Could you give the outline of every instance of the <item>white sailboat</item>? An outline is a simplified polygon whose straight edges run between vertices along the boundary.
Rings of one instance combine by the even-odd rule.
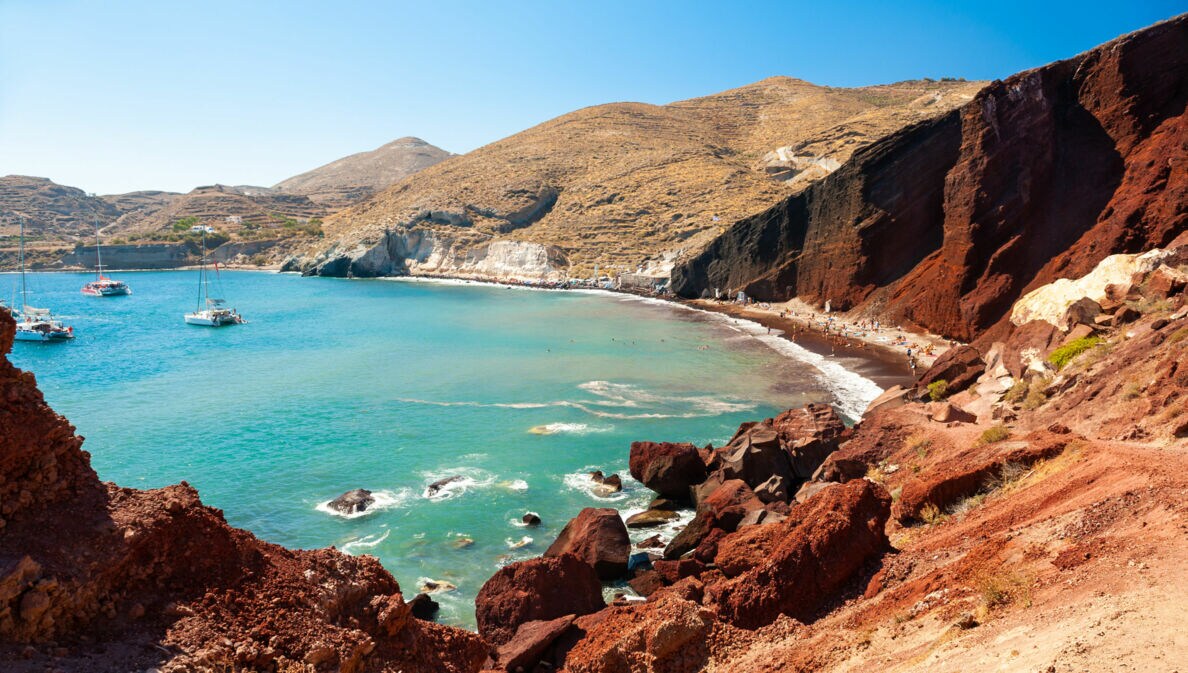
[[[97,279],[86,283],[81,290],[84,295],[102,297],[123,296],[132,294],[130,288],[125,282],[109,278],[103,275],[103,268],[101,256],[101,249],[98,220],[96,217],[95,224],[97,267]]]
[[[24,248],[24,220],[23,215],[20,219],[20,245],[19,254],[20,266],[21,306],[16,315],[17,319],[15,339],[19,341],[48,342],[74,339],[73,328],[54,319],[49,309],[28,306]]]
[[[199,277],[199,288],[197,309],[193,312],[186,313],[184,319],[187,324],[202,326],[215,327],[245,323],[246,321],[235,309],[227,307],[224,299],[211,297],[209,293],[209,273],[207,269],[207,254],[204,229],[202,236],[202,256]]]

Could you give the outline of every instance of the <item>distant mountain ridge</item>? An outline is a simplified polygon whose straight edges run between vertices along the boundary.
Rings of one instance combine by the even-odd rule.
[[[455,155],[416,137],[403,137],[371,151],[356,153],[287,179],[273,186],[273,190],[307,196],[312,200],[334,209],[357,203],[415,173]]]
[[[170,237],[175,223],[190,218],[219,227],[231,234],[244,234],[254,239],[276,235],[291,236],[291,231],[268,231],[298,222],[304,224],[369,197],[373,192],[452,155],[418,138],[404,137],[371,151],[355,154],[289,179],[273,187],[210,184],[185,193],[147,190],[111,195],[96,195],[40,177],[14,175],[0,176],[0,249],[16,245],[20,215],[25,217],[29,245],[63,247],[92,241],[96,221],[101,227],[105,238],[144,241]]]

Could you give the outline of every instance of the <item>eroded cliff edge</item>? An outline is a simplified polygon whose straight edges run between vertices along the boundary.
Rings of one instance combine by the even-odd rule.
[[[463,672],[476,670],[487,656],[487,645],[474,633],[413,619],[395,580],[373,557],[351,557],[331,549],[294,552],[228,526],[220,510],[202,505],[196,491],[185,483],[147,492],[100,482],[72,425],[47,406],[32,374],[14,367],[8,360],[15,324],[5,311],[0,314],[0,666],[5,671],[83,670],[92,672],[142,670],[156,666],[166,670],[302,670]]]
[[[742,290],[759,300],[781,300],[796,296],[820,306],[829,301],[833,309],[859,309],[962,340],[1003,334],[1006,312],[1023,293],[1058,278],[1083,275],[1107,255],[1163,247],[1188,225],[1188,16],[1182,16],[1120,38],[1081,55],[990,84],[965,105],[940,117],[911,126],[856,152],[840,169],[804,191],[761,213],[739,221],[700,254],[673,269],[673,288],[685,297]]]

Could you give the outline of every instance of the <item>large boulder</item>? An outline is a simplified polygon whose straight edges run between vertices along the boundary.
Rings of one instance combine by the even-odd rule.
[[[833,407],[827,404],[813,403],[800,408],[787,410],[773,419],[772,425],[784,450],[788,455],[796,481],[808,480],[825,459],[838,448],[846,428],[842,419]]]
[[[882,487],[863,479],[825,489],[796,509],[794,517],[770,526],[748,527],[720,541],[718,547],[720,559],[739,575],[707,586],[705,601],[707,606],[715,606],[726,621],[745,628],[757,628],[771,623],[782,613],[805,623],[816,617],[826,602],[870,560],[882,554],[888,547],[885,526],[890,512],[891,498]],[[761,559],[746,550],[764,548]]]
[[[694,602],[672,593],[665,593],[647,603],[626,607],[613,607],[604,612],[596,622],[591,618],[584,637],[565,655],[564,670],[579,673],[641,672],[692,673],[703,670],[709,657],[710,634],[716,627],[713,613]]]
[[[544,556],[551,557],[572,554],[593,568],[600,579],[609,580],[624,578],[627,573],[627,562],[632,548],[626,527],[616,510],[608,508],[585,508],[566,525],[556,540],[546,551]]]
[[[965,390],[979,378],[985,369],[985,362],[980,351],[973,346],[963,345],[949,349],[939,356],[934,363],[920,378],[917,385],[921,391],[926,390],[928,385],[943,380],[947,382],[947,392],[952,394]]]
[[[1069,305],[1062,318],[1062,326],[1065,331],[1069,331],[1078,325],[1084,325],[1093,326],[1097,317],[1102,313],[1102,306],[1096,301],[1088,297],[1084,297]]]
[[[766,506],[746,483],[736,478],[720,484],[712,493],[702,499],[693,520],[674,537],[665,548],[663,555],[665,559],[677,559],[696,548],[716,530],[731,532],[736,530],[748,513],[755,510],[764,510]]]
[[[486,641],[496,646],[502,645],[511,639],[521,625],[531,621],[556,619],[569,615],[583,615],[593,613],[605,607],[599,578],[591,566],[573,554],[562,554],[554,556],[540,557],[510,564],[496,572],[480,589],[475,602],[478,631]]]
[[[631,444],[629,465],[631,475],[650,489],[664,496],[676,498],[688,498],[690,487],[703,482],[707,475],[706,468],[697,448],[690,443],[648,442],[635,442]]]
[[[790,457],[781,446],[780,437],[770,424],[762,423],[752,427],[728,445],[720,450],[721,462],[720,473],[724,480],[740,480],[753,489],[758,487],[773,477],[778,477],[790,484],[794,477]]]
[[[1145,280],[1145,294],[1151,298],[1164,299],[1184,292],[1188,284],[1188,276],[1185,272],[1164,264],[1160,266],[1150,273]]]
[[[512,638],[497,649],[495,661],[501,670],[513,672],[534,670],[550,646],[571,627],[576,615],[567,615],[553,620],[540,620],[527,622],[519,626]]]

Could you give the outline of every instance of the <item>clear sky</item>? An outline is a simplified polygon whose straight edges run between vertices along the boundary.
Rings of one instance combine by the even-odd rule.
[[[161,0],[0,0],[0,174],[32,174],[103,194],[151,188],[184,191],[210,183],[269,185],[334,159],[412,134],[453,152],[465,152],[579,107],[622,100],[662,103],[713,93],[775,75],[789,75],[821,84],[855,86],[924,77],[998,78],[1068,56],[1188,9],[1183,0],[929,2],[921,0],[784,2],[601,0],[581,3],[558,0],[497,0],[410,2],[219,0],[188,2]]]

